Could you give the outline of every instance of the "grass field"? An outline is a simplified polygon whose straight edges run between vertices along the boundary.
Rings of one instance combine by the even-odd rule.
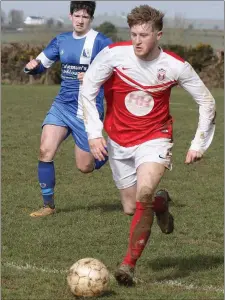
[[[58,86],[2,86],[2,300],[68,300],[73,299],[66,282],[66,273],[69,267],[80,258],[93,257],[102,260],[112,274],[126,252],[130,218],[122,214],[118,193],[113,183],[109,166],[89,175],[80,174],[74,167],[73,150],[73,142],[71,138],[66,140],[55,159],[56,175],[56,202],[58,213],[50,217],[38,219],[31,219],[28,214],[42,204],[36,172],[40,133],[40,126],[45,114],[58,90]],[[172,172],[167,172],[160,186],[169,189],[174,202],[171,210],[175,217],[175,233],[167,236],[162,234],[156,224],[154,224],[151,240],[138,263],[136,275],[138,279],[137,286],[129,289],[119,287],[112,278],[110,284],[110,291],[100,299],[117,300],[134,300],[145,299],[182,300],[193,299],[202,300],[223,299],[223,259],[223,188],[224,184],[223,169],[223,134],[223,90],[213,90],[212,92],[217,101],[217,129],[213,143],[202,161],[192,166],[184,166],[185,155],[196,129],[198,113],[197,107],[188,94],[177,88],[173,93],[171,103],[171,110],[175,120],[175,144],[173,154],[174,167]]]
[[[165,28],[164,33],[162,39],[162,44],[177,44],[187,46],[191,46],[195,47],[200,43],[207,44],[211,45],[214,49],[224,49],[224,32],[216,30],[194,30],[174,28]],[[41,44],[45,45],[49,43],[50,40],[60,33],[60,31],[52,30],[48,29],[42,30],[38,29],[34,30],[30,29],[30,31],[26,30],[23,32],[13,31],[15,32],[2,32],[2,36],[1,40],[2,44],[9,43],[13,43],[17,42],[34,44]],[[129,32],[128,28],[118,28],[118,37],[124,40],[129,40],[130,38]],[[61,29],[63,33],[63,31],[70,31],[72,27],[68,26],[69,27]]]

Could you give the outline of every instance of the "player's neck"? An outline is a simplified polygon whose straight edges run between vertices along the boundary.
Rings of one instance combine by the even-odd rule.
[[[147,61],[152,61],[158,58],[161,52],[161,49],[158,45],[153,49],[152,50],[146,57],[141,58],[142,60]]]
[[[73,33],[73,37],[76,39],[80,39],[86,37],[89,32],[91,29],[92,28],[88,28],[85,32],[76,32],[74,29]]]

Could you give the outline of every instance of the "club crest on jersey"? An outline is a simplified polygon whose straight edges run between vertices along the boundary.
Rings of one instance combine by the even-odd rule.
[[[84,56],[82,57],[86,57],[89,58],[90,56],[90,50],[88,49],[84,49],[82,55]]]
[[[162,69],[164,68],[159,68],[161,69],[158,69],[158,73],[157,76],[158,80],[163,81],[165,79],[166,75],[166,70]]]

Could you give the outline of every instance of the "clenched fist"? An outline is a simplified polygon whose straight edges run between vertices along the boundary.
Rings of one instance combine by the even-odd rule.
[[[203,156],[201,152],[192,150],[190,150],[187,152],[186,161],[185,159],[185,164],[191,164],[198,161],[202,159],[202,155]]]
[[[40,65],[41,61],[36,59],[32,59],[29,63],[26,64],[25,69],[30,70],[28,71],[33,70],[36,68]]]

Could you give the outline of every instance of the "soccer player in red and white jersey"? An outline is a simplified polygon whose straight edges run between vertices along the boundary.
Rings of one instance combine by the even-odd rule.
[[[215,100],[200,78],[193,69],[190,64],[174,53],[161,49],[158,44],[162,35],[163,21],[164,14],[146,4],[133,9],[127,19],[131,35],[131,42],[121,42],[108,46],[97,55],[94,61],[84,76],[82,96],[84,109],[85,124],[91,151],[96,159],[103,160],[108,148],[109,160],[116,186],[120,191],[124,212],[128,214],[134,214],[131,222],[128,248],[125,256],[115,275],[118,282],[124,285],[132,285],[134,281],[134,268],[150,236],[154,214],[156,214],[158,224],[164,233],[171,233],[173,229],[173,218],[168,209],[169,194],[162,190],[154,196],[155,191],[166,169],[171,169],[171,150],[173,145],[172,128],[172,118],[170,114],[169,105],[171,89],[178,84],[190,93],[199,106],[199,118],[198,127],[194,138],[187,153],[185,163],[189,164],[200,160],[212,141],[215,129]],[[104,84],[107,109],[104,125],[105,130],[108,135],[108,142],[102,137],[103,124],[99,117],[95,103],[99,87]]]

